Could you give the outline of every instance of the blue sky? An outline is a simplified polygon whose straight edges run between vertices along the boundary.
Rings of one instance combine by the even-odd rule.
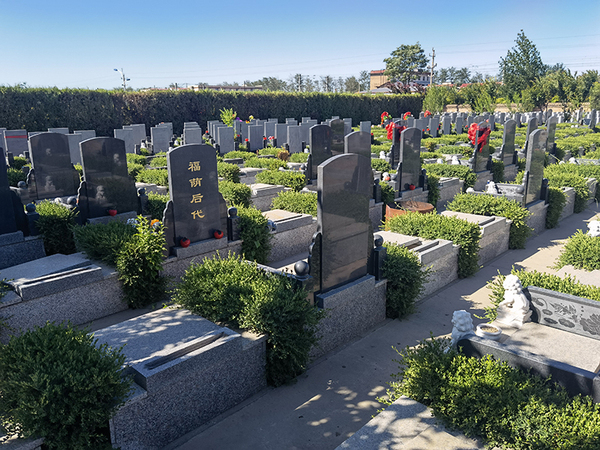
[[[544,62],[550,64],[561,62],[573,71],[600,70],[600,0],[558,1],[504,0],[500,2],[410,1],[369,2],[352,0],[252,1],[142,1],[0,0],[0,39],[1,45],[0,85],[23,83],[36,87],[46,86],[92,88],[112,88],[120,86],[120,76],[113,68],[123,69],[133,88],[204,82],[213,84],[258,79],[269,75],[285,79],[298,72],[306,75],[344,77],[386,67],[383,61],[397,46],[419,42],[428,54],[435,48],[437,68],[467,66],[473,72],[496,75],[500,57],[505,57],[521,29],[536,45]]]

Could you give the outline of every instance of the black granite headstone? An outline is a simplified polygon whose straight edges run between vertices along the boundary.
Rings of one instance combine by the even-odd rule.
[[[85,184],[84,193],[80,188],[80,194],[86,197],[85,202],[78,201],[80,205],[87,203],[87,211],[83,211],[84,216],[88,218],[102,217],[108,215],[110,210],[116,210],[118,214],[138,210],[138,201],[135,183],[128,175],[125,145],[124,140],[108,137],[99,137],[80,142],[80,146]]]
[[[483,143],[479,143],[480,138],[489,130],[487,123],[482,122],[478,124],[479,128],[476,134],[476,142],[474,152],[473,154],[474,156],[473,168],[474,172],[482,172],[486,170],[488,165],[489,155],[489,135]]]
[[[548,118],[547,123],[548,138],[547,145],[547,151],[554,153],[555,151],[555,136],[558,120],[559,119],[555,116]]]
[[[516,128],[517,124],[515,120],[509,119],[504,124],[503,139],[503,143],[501,149],[502,158],[505,166],[512,164],[514,155],[515,147],[515,138]]]
[[[344,146],[345,128],[344,121],[340,119],[335,119],[330,122],[332,142],[332,157],[344,153]]]
[[[527,185],[525,195],[525,203],[528,204],[535,201],[540,200],[542,186],[547,137],[547,131],[539,129],[530,134],[527,152],[526,166],[525,170],[528,175]]]
[[[401,159],[400,154],[401,129],[405,121],[395,121],[393,126],[392,137],[392,148],[390,152],[390,164],[392,169],[396,169],[397,166]]]
[[[9,185],[7,173],[6,159],[4,149],[0,148],[0,217],[0,234],[10,233],[18,231],[13,210],[13,203],[11,195],[11,191]]]
[[[419,178],[421,174],[420,146],[422,134],[420,129],[413,127],[402,131],[400,138],[400,150],[401,174],[399,174],[400,182],[399,190],[402,191],[412,190],[419,185]]]
[[[526,137],[526,141],[523,150],[526,153],[529,147],[528,143],[530,138],[531,133],[533,133],[538,127],[537,121],[537,117],[533,117],[528,120],[527,126]]]
[[[324,292],[359,278],[367,274],[369,257],[373,244],[373,235],[369,212],[369,202],[372,195],[372,171],[369,159],[357,154],[345,154],[335,156],[318,166],[318,230],[322,237],[320,259],[320,291]]]
[[[317,167],[332,156],[332,143],[331,128],[327,125],[316,125],[310,128],[309,142],[312,164],[312,172],[309,177],[313,180],[317,178]]]
[[[29,184],[30,191],[34,198],[43,199],[76,195],[79,184],[79,176],[71,161],[67,135],[57,133],[47,132],[32,136],[29,141],[30,155],[32,162],[35,182]]]
[[[347,134],[344,139],[344,153],[355,153],[364,156],[369,159],[371,158],[371,137],[370,133],[358,131]]]
[[[167,161],[169,176],[169,189],[170,199],[173,204],[175,243],[183,239],[188,239],[192,242],[215,238],[215,232],[221,232],[225,238],[227,231],[226,223],[227,215],[226,207],[223,211],[225,203],[218,189],[217,161],[214,148],[204,144],[189,144],[177,147],[167,153]]]

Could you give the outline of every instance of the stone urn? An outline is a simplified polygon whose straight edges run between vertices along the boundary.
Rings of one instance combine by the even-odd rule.
[[[424,214],[428,213],[432,213],[434,209],[433,205],[429,203],[410,200],[406,200],[404,201],[396,202],[396,204],[386,204],[386,218],[388,219],[395,216],[405,214],[408,212],[418,212]]]
[[[502,332],[501,328],[492,324],[486,323],[477,325],[475,334],[480,337],[492,340],[498,340]]]

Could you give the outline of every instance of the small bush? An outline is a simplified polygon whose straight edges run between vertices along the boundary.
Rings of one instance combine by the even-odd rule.
[[[600,287],[582,284],[578,281],[568,275],[563,278],[557,275],[550,274],[534,271],[518,270],[513,267],[511,273],[518,277],[523,287],[533,286],[595,300],[600,302]],[[505,278],[504,275],[499,274],[496,279],[488,282],[487,287],[491,290],[490,299],[493,306],[484,308],[486,312],[485,316],[491,323],[496,317],[496,310],[499,303],[504,300],[504,288],[502,284]]]
[[[116,266],[119,279],[122,283],[124,298],[130,308],[139,308],[164,299],[166,295],[167,278],[162,275],[162,261],[166,243],[162,226],[159,222],[153,226],[149,224],[147,220],[139,215],[134,233],[130,240],[125,242],[116,259]]]
[[[136,164],[144,166],[147,164],[147,160],[146,156],[140,154],[140,155],[132,153],[127,153],[126,155],[127,163],[130,164]]]
[[[39,218],[37,222],[37,227],[43,239],[45,251],[48,256],[56,253],[69,254],[76,252],[76,247],[72,230],[75,225],[75,218],[76,214],[66,206],[46,200],[38,203],[36,210],[39,214]]]
[[[307,153],[292,153],[290,156],[289,162],[300,163],[306,163],[308,160],[309,154]]]
[[[8,344],[0,348],[0,421],[10,435],[21,434],[26,437],[45,437],[44,445],[51,449],[86,449],[111,448],[108,427],[109,420],[124,402],[130,388],[131,380],[122,377],[121,369],[126,359],[120,349],[112,349],[106,344],[100,345],[90,334],[69,325],[47,324],[11,338]]]
[[[281,167],[282,168],[287,168],[286,162],[280,159],[276,158],[262,158],[255,157],[247,159],[244,163],[244,167],[253,168],[265,168],[271,170],[277,170]]]
[[[583,165],[573,164],[557,164],[550,167],[550,166],[544,170],[545,175],[553,173],[569,173],[576,174],[584,178],[595,178],[600,184],[600,165],[587,164]],[[600,201],[600,188],[597,188],[595,192],[595,198]]]
[[[276,156],[284,149],[280,148],[271,147],[267,147],[265,148],[259,149],[258,154],[261,155],[269,155]]]
[[[248,186],[244,184],[231,182],[231,181],[224,180],[219,182],[218,188],[228,206],[242,206],[246,208],[250,206],[251,201],[252,189]]]
[[[434,159],[443,158],[443,156],[441,153],[435,152],[421,152],[420,155],[420,159],[422,164],[425,159]]]
[[[491,173],[492,171],[493,181],[496,183],[500,183],[504,181],[504,163],[503,161],[499,161],[492,159],[492,168]]]
[[[566,197],[562,189],[555,187],[549,187],[549,203],[547,211],[545,227],[548,229],[556,227],[557,225],[565,205],[566,205]]]
[[[371,167],[376,170],[382,172],[388,172],[388,174],[391,169],[391,167],[390,163],[382,159],[372,158],[371,161]]]
[[[585,179],[577,174],[554,172],[547,172],[548,167],[544,172],[544,176],[548,178],[549,186],[560,188],[563,187],[573,187],[575,191],[574,213],[582,212],[587,206],[587,202],[590,196],[589,188]]]
[[[468,166],[440,164],[427,164],[422,166],[426,170],[428,175],[436,175],[440,177],[456,177],[464,181],[464,187],[465,191],[468,187],[473,187],[477,180],[477,176]]]
[[[217,162],[217,168],[218,176],[225,179],[225,180],[237,183],[241,182],[240,181],[239,173],[240,175],[240,169],[238,165],[222,162]]]
[[[137,180],[140,171],[144,170],[144,166],[139,164],[132,163],[128,163],[127,166],[128,174],[132,179]]]
[[[271,209],[281,209],[296,213],[305,214],[309,214],[313,216],[317,216],[317,193],[312,193],[289,191],[282,191],[272,200]]]
[[[24,166],[29,164],[28,160],[26,158],[17,156],[13,158],[13,161],[11,165],[11,168],[21,170]]]
[[[239,207],[238,211],[240,230],[240,234],[242,241],[242,254],[246,260],[259,262],[257,263],[266,265],[271,248],[271,236],[268,227],[267,220],[258,209],[253,207],[247,208]]]
[[[159,186],[168,186],[168,169],[143,169],[138,172],[136,179],[137,182],[152,184],[155,184]]]
[[[383,268],[383,276],[387,279],[386,304],[386,316],[390,318],[402,318],[413,312],[415,303],[418,297],[422,294],[428,271],[423,268],[417,255],[405,247],[392,243],[386,243],[387,255]]]
[[[395,200],[395,196],[396,194],[392,186],[386,183],[381,182],[383,183],[380,183],[381,189],[382,202],[387,205],[388,204],[393,204]]]
[[[22,171],[22,170],[10,167],[7,168],[7,173],[9,185],[13,187],[17,187],[18,183],[21,181],[26,181],[27,177]]]
[[[568,239],[558,259],[558,267],[562,267],[566,265],[571,265],[578,269],[583,269],[589,271],[600,269],[600,237],[593,237],[581,230],[577,230],[575,234]]]
[[[293,284],[292,280],[284,276],[266,273],[237,257],[221,258],[218,254],[213,259],[204,259],[203,264],[192,264],[175,290],[174,299],[180,305],[212,321],[225,322],[267,335],[267,378],[269,383],[276,386],[288,382],[305,370],[310,350],[317,343],[316,326],[324,313],[306,302],[306,293]]]
[[[252,152],[244,151],[232,151],[223,155],[223,158],[228,159],[237,159],[239,158],[244,160],[245,161],[248,159],[256,157],[256,153]]]
[[[151,219],[156,219],[162,221],[166,205],[170,198],[168,194],[161,194],[150,192],[148,195],[148,206],[147,204],[148,213],[151,217]]]
[[[472,275],[479,269],[478,260],[480,230],[478,225],[458,218],[431,214],[409,213],[385,219],[385,229],[402,234],[421,237],[425,239],[444,239],[449,240],[460,247],[458,257],[458,275],[462,278]]]
[[[428,183],[427,184],[428,194],[428,198],[427,202],[431,204],[436,207],[438,201],[440,196],[440,192],[439,183],[440,178],[436,175],[431,174],[427,174]]]
[[[81,227],[76,227],[73,229],[76,243],[78,250],[84,252],[89,258],[101,261],[115,267],[118,254],[124,246],[132,237],[136,231],[134,227],[125,223],[118,221],[113,221],[106,224],[91,224]]]
[[[150,166],[153,167],[166,167],[167,165],[167,160],[166,156],[157,156],[153,158],[152,158],[150,162]]]
[[[296,191],[302,190],[306,184],[306,177],[302,174],[298,172],[272,170],[269,170],[256,174],[256,182],[275,185],[282,185],[290,188]]]
[[[444,154],[461,154],[466,157],[472,157],[474,149],[469,146],[464,146],[452,145],[450,146],[443,146],[435,150],[436,152]]]
[[[457,194],[454,198],[447,206],[447,210],[487,216],[500,216],[512,220],[510,227],[509,244],[509,249],[525,248],[526,241],[533,230],[526,223],[526,219],[530,216],[530,212],[516,201],[501,197],[497,197],[490,195]]]

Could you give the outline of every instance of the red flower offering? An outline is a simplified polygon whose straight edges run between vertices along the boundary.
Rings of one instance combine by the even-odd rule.
[[[416,186],[414,184],[411,184],[408,186],[409,190],[413,191],[411,190],[415,190]]]
[[[215,230],[213,234],[213,236],[217,239],[219,239],[223,238],[224,234],[223,232],[219,230]]]
[[[189,246],[191,241],[189,240],[191,239],[183,238],[181,239],[180,240],[180,246],[184,248],[190,247]]]
[[[113,217],[117,215],[117,210],[115,209],[108,209],[107,212],[110,216],[114,216]]]

